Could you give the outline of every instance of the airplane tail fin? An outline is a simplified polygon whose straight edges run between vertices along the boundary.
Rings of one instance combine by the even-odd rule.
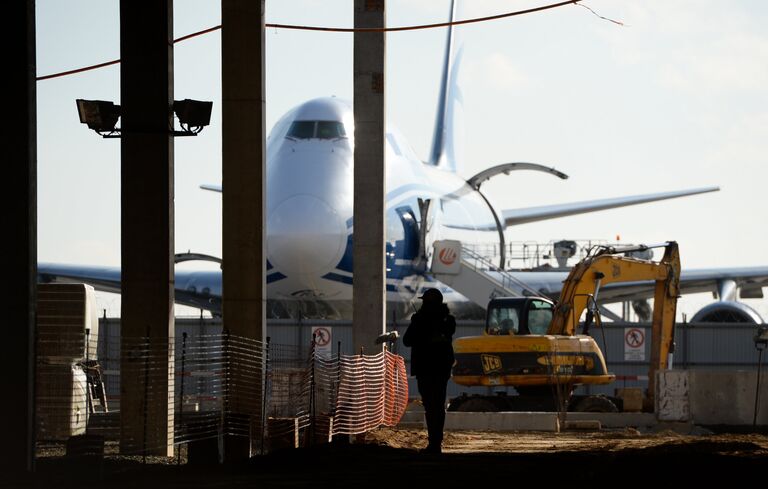
[[[457,35],[455,26],[450,26],[447,32],[446,47],[437,110],[435,126],[429,164],[455,172],[461,169],[459,164],[463,157],[463,98],[458,83],[459,69],[463,52],[463,43]],[[456,20],[458,0],[451,0],[451,21]]]

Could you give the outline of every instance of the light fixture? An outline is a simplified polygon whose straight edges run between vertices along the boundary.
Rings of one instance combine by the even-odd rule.
[[[119,137],[120,129],[115,127],[120,116],[121,110],[120,106],[108,101],[89,100],[77,99],[76,101],[80,122],[86,124],[88,127],[104,137]]]
[[[195,135],[201,131],[204,127],[209,125],[213,102],[185,99],[178,101],[174,101],[173,109],[178,119],[184,134],[179,134],[175,132],[176,135]]]
[[[758,351],[758,359],[756,381],[755,401],[753,419],[753,430],[755,430],[757,425],[758,413],[760,402],[760,389],[761,381],[762,359],[763,352],[768,346],[768,326],[759,326],[753,339],[754,339],[755,346]]]
[[[105,138],[120,138],[123,131],[115,126],[121,115],[121,106],[108,101],[76,99],[80,121]],[[204,127],[209,125],[213,102],[186,99],[173,102],[173,111],[178,119],[182,130],[177,132],[171,126],[167,132],[175,136],[196,136]]]

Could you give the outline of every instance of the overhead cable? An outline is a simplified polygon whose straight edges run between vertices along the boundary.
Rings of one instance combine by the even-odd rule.
[[[266,23],[266,28],[349,33],[362,32],[398,32],[446,27],[460,25],[483,22],[538,12],[573,4],[579,4],[582,0],[569,0],[537,7],[490,16],[462,20],[438,23],[408,26],[375,28],[351,28],[314,26]],[[114,60],[85,67],[37,77],[36,81],[40,81],[85,72],[120,63],[120,59]],[[221,24],[200,31],[183,36],[174,40],[173,44],[222,29]],[[623,26],[623,23],[600,16],[591,9],[585,6],[598,17]]]

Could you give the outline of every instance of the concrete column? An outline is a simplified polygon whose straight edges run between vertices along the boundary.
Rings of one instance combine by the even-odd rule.
[[[120,18],[122,135],[121,146],[121,251],[122,255],[121,368],[121,450],[126,453],[140,452],[146,447],[150,454],[173,455],[173,398],[174,206],[174,143],[172,134],[173,72],[173,0],[157,0],[150,2],[123,0],[120,4]],[[150,374],[145,375],[147,350],[133,339],[149,335]]]
[[[7,118],[10,123],[3,133],[2,142],[5,165],[5,184],[0,196],[0,215],[4,230],[4,242],[9,252],[5,265],[6,276],[0,285],[0,290],[5,303],[4,354],[6,365],[13,365],[13,375],[8,375],[4,382],[4,395],[6,402],[0,403],[0,419],[6,420],[4,431],[5,454],[0,458],[3,474],[14,476],[32,470],[34,459],[34,377],[35,355],[34,350],[37,258],[36,147],[36,82],[35,1],[29,0],[9,3],[5,8],[5,17],[15,28],[2,30],[2,44],[6,47],[5,78],[9,86],[5,100],[9,107]]]
[[[355,32],[354,37],[354,117],[355,121],[354,174],[354,241],[353,252],[354,272],[353,295],[353,340],[355,351],[359,352],[362,346],[368,354],[382,349],[374,344],[374,339],[385,331],[386,309],[385,210],[386,173],[385,164],[385,56],[386,38],[384,32]],[[385,28],[385,0],[354,0],[354,28]]]
[[[223,208],[223,287],[222,308],[224,327],[232,335],[263,341],[266,337],[265,226],[265,184],[266,180],[265,141],[264,38],[264,0],[222,0],[222,140]],[[251,452],[251,440],[240,433],[245,425],[253,430],[261,420],[261,401],[263,384],[252,360],[246,365],[240,362],[234,351],[230,351],[230,378],[227,409],[230,415],[232,431],[238,431],[237,435],[225,437],[224,459],[230,461],[248,457]]]

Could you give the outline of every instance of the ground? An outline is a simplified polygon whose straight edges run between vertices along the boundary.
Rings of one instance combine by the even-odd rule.
[[[630,485],[677,481],[685,483],[700,482],[764,480],[768,474],[768,434],[711,433],[700,429],[698,435],[682,435],[671,431],[641,433],[633,429],[552,433],[447,432],[442,455],[426,455],[417,451],[426,445],[425,431],[382,428],[369,433],[355,443],[339,443],[278,452],[229,466],[200,466],[176,465],[174,460],[153,458],[145,466],[140,457],[128,458],[109,457],[101,463],[77,463],[50,450],[38,459],[38,473],[31,479],[20,481],[0,480],[0,487],[146,488],[315,487],[407,487],[415,485],[442,487],[464,487],[499,483],[507,485],[525,480],[544,484],[590,482]]]
[[[671,430],[642,434],[633,427],[619,430],[606,430],[593,432],[531,433],[487,432],[446,432],[443,451],[447,454],[465,454],[491,452],[505,454],[546,453],[560,453],[594,451],[652,450],[661,448],[682,447],[704,443],[723,448],[717,453],[739,455],[745,452],[768,459],[768,436],[760,434],[712,433],[708,430],[699,430],[700,435],[684,435]],[[400,449],[419,449],[427,444],[426,432],[421,430],[402,430],[382,428],[366,435],[367,442]]]

